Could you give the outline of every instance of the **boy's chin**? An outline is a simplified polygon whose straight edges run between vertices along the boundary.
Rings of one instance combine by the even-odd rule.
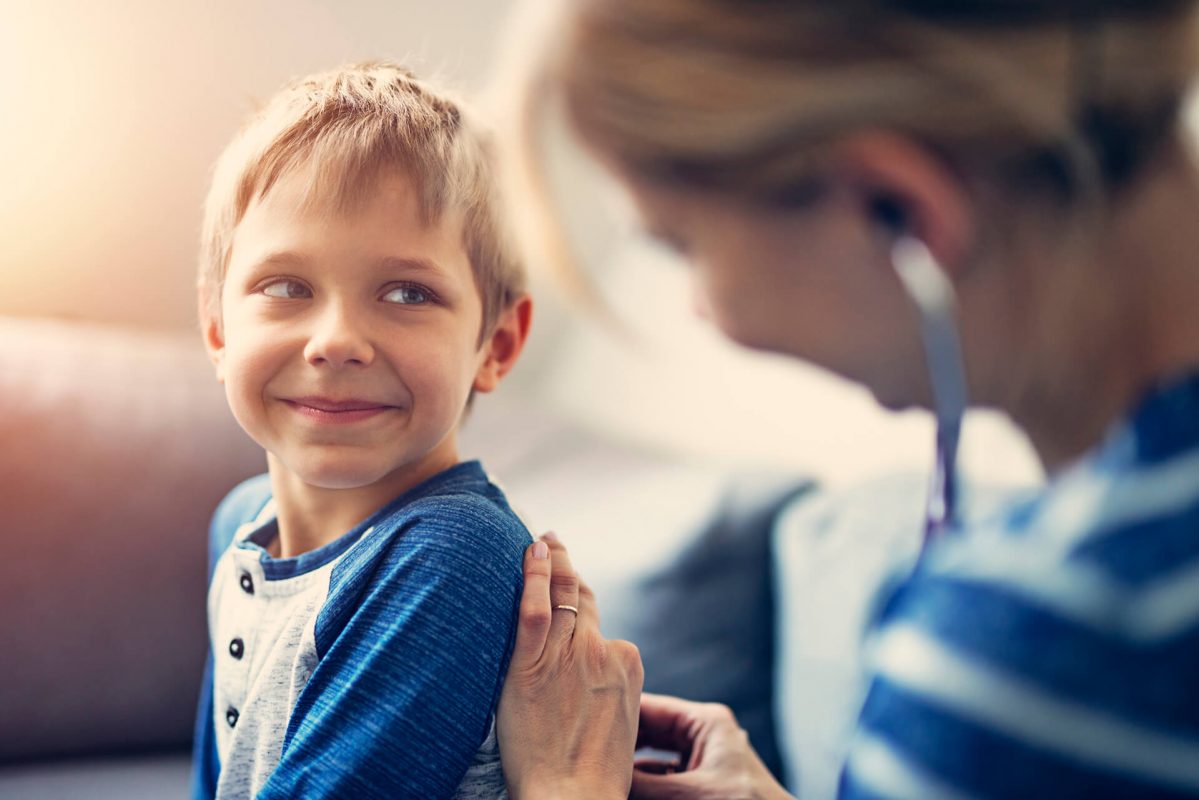
[[[293,480],[313,488],[336,490],[355,489],[375,484],[385,476],[387,472],[359,464],[332,464],[326,463],[310,464],[298,464],[288,463],[278,458],[271,458],[270,463],[272,471],[281,470]]]
[[[343,490],[361,488],[375,484],[384,479],[388,471],[359,468],[342,468],[333,468],[315,469],[296,474],[304,483],[317,488],[335,490]]]
[[[374,484],[378,481],[373,475],[369,477],[356,474],[317,474],[309,477],[301,476],[301,480],[312,487],[333,490],[340,490],[355,489]]]

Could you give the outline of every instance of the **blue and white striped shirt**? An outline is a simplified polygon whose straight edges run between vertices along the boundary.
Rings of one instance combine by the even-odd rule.
[[[973,798],[1199,798],[1199,373],[1155,390],[1093,453],[1054,479],[1040,497],[989,528],[935,542],[907,581],[890,596],[867,643],[871,682],[841,784],[842,798],[911,798],[918,800]]]
[[[212,648],[198,713],[193,786],[194,798],[469,798],[477,800],[507,797],[493,721],[515,634],[524,552],[531,536],[477,462],[467,462],[440,473],[399,498],[333,542],[293,558],[271,559],[266,548],[278,532],[267,476],[252,479],[233,490],[216,511],[211,530],[209,617]]]

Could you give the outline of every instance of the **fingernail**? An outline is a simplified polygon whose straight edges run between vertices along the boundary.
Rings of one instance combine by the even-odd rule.
[[[533,547],[533,557],[536,559],[546,559],[549,554],[549,546],[543,541],[537,541]]]
[[[560,543],[560,541],[555,533],[551,531],[543,534],[540,538],[545,541],[556,543]]]

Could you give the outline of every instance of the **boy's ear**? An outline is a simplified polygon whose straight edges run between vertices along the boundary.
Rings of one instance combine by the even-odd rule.
[[[500,315],[491,334],[480,349],[486,354],[476,374],[472,389],[478,392],[491,392],[498,386],[502,378],[512,369],[522,351],[530,329],[532,313],[532,298],[527,294],[522,296]]]
[[[224,340],[222,327],[218,319],[212,316],[206,302],[202,294],[199,301],[199,317],[201,321],[202,334],[206,350],[215,368],[217,381],[224,384],[223,364],[224,358]]]

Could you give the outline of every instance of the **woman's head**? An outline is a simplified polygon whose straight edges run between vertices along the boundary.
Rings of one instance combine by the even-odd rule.
[[[857,379],[894,404],[925,401],[915,318],[891,270],[882,230],[898,223],[925,240],[951,273],[961,298],[972,383],[988,381],[981,363],[1002,372],[1012,330],[1019,324],[1030,335],[1039,323],[1027,295],[1027,268],[1065,258],[1054,250],[1077,240],[1065,232],[1091,229],[1110,200],[1133,186],[1161,145],[1172,138],[1182,96],[1193,72],[1193,0],[935,2],[926,0],[580,0],[573,2],[542,74],[562,95],[568,116],[590,148],[630,186],[648,224],[689,254],[718,325],[749,345],[788,351]],[[1062,269],[1053,291],[1068,294],[1084,277]]]
[[[882,128],[906,134],[958,160],[980,155],[1028,178],[1076,186],[1089,166],[1116,182],[1135,168],[1135,153],[1159,135],[1193,72],[1194,34],[1184,23],[1195,3],[1178,0],[990,0],[846,0],[837,4],[813,0],[582,0],[574,5],[550,69],[564,91],[571,117],[587,138],[634,172],[783,203],[805,194],[817,147],[860,128]]]

